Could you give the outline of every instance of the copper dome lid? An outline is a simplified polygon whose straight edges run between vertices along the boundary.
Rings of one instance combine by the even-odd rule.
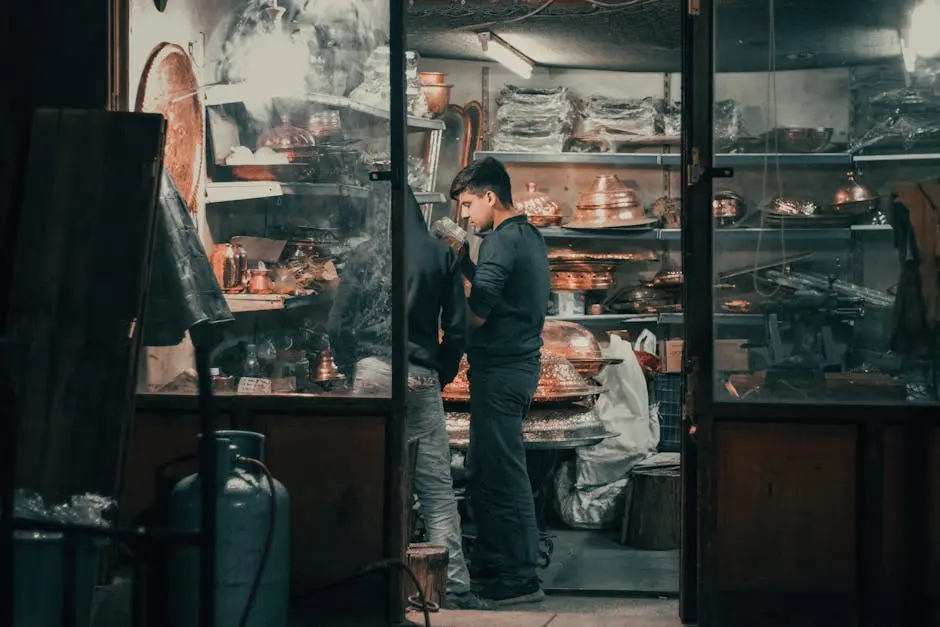
[[[569,361],[582,376],[589,377],[596,376],[607,365],[622,363],[623,359],[609,359],[604,357],[599,343],[593,334],[583,326],[572,322],[555,320],[546,320],[542,335],[544,344],[543,350],[564,358]]]
[[[646,217],[642,205],[638,202],[635,192],[624,185],[616,175],[599,175],[594,180],[590,189],[582,194],[577,204],[574,219],[565,226],[569,228],[578,228],[589,229],[635,227],[649,225],[658,220]]]
[[[533,401],[543,403],[574,401],[598,394],[603,391],[601,387],[588,382],[568,360],[544,350],[540,360],[540,377]],[[465,355],[455,379],[442,390],[442,399],[447,402],[470,402],[470,389],[468,376],[469,364]]]

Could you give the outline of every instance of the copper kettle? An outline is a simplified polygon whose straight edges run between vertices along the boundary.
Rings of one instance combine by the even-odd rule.
[[[244,248],[237,244],[225,243],[214,246],[210,262],[215,276],[224,293],[236,293],[243,292],[247,286],[247,275],[248,265],[247,254]]]

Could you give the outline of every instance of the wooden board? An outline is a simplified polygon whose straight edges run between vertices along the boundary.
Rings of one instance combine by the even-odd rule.
[[[8,336],[20,418],[16,484],[54,498],[89,491],[116,497],[125,442],[130,428],[140,340],[140,324],[149,277],[165,122],[160,115],[74,110],[38,110],[34,118],[8,315]]]

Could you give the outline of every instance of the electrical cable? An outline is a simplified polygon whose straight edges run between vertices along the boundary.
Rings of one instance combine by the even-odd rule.
[[[385,559],[366,565],[347,577],[316,588],[316,591],[320,592],[333,589],[349,583],[372,573],[394,567],[398,567],[402,569],[413,583],[417,591],[419,609],[422,611],[424,620],[425,627],[431,627],[429,603],[417,577],[410,567],[404,562],[398,559]]]
[[[275,480],[272,474],[265,464],[258,459],[241,456],[236,456],[236,461],[254,465],[261,471],[267,480],[270,492],[269,497],[270,503],[268,529],[259,565],[247,599],[246,604],[239,622],[239,627],[246,627],[262,581],[272,548],[275,535],[277,519],[277,497]]]
[[[545,2],[534,9],[520,16],[503,20],[499,20],[476,24],[469,25],[460,27],[454,30],[474,30],[486,28],[497,25],[502,25],[519,22],[537,15],[554,4],[555,0],[546,0]]]

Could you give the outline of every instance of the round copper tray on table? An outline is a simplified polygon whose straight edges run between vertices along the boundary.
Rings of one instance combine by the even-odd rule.
[[[164,165],[191,211],[198,210],[198,193],[205,151],[205,112],[199,95],[199,82],[191,59],[187,52],[178,45],[163,43],[155,50],[146,64],[139,86],[136,108],[138,112],[161,113],[167,120],[167,130],[164,152]]]

